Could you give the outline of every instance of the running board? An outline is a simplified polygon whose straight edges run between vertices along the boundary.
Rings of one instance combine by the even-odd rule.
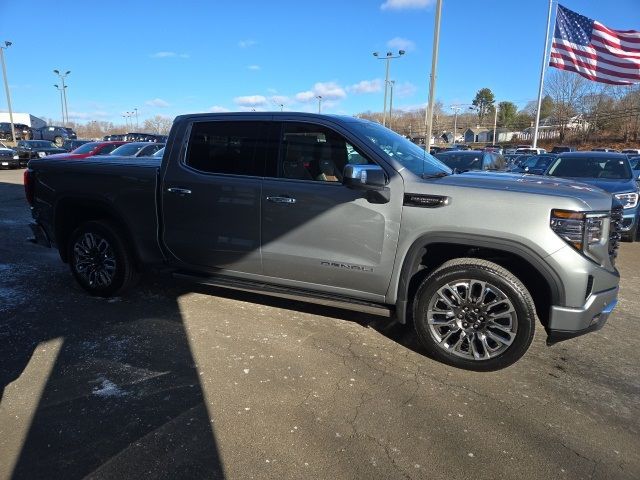
[[[392,308],[383,304],[374,303],[343,296],[326,294],[326,293],[274,285],[265,283],[242,280],[225,276],[203,276],[181,272],[175,272],[172,277],[200,284],[272,296],[292,300],[312,303],[330,307],[346,309],[390,318],[394,315]]]

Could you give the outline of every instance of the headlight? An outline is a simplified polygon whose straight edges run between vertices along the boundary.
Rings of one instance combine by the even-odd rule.
[[[40,151],[42,152],[37,152],[38,156],[38,157],[42,158],[46,156],[46,152],[44,152]]]
[[[607,250],[606,247],[608,239],[609,223],[609,213],[593,212],[578,212],[554,209],[551,213],[550,226],[552,230],[564,240],[577,250],[598,263],[601,263]]]
[[[17,154],[13,156],[14,161],[15,160],[18,160],[19,158],[19,157]]]
[[[614,194],[614,197],[622,203],[624,209],[633,208],[637,206],[638,202],[638,198],[639,196],[637,192],[631,192],[627,193]]]

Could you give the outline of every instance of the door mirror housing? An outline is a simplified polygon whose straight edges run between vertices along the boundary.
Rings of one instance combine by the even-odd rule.
[[[343,184],[350,188],[368,190],[381,190],[385,188],[387,183],[386,175],[384,171],[379,165],[369,164],[363,165],[349,164],[345,166],[343,173]]]

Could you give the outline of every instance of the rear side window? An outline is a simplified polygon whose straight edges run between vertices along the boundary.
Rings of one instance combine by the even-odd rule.
[[[247,121],[235,122],[199,122],[193,123],[185,164],[197,170],[208,173],[229,174],[251,176],[264,176],[266,156],[275,157],[277,150],[277,137],[269,133],[272,129],[267,122]]]

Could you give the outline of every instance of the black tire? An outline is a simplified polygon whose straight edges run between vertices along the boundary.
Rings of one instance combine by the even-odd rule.
[[[131,250],[127,247],[125,238],[118,226],[107,220],[85,222],[71,234],[67,248],[69,263],[72,274],[81,287],[92,295],[102,297],[110,297],[124,293],[136,283],[139,277]],[[99,263],[104,256],[104,263],[108,262],[108,273],[105,267],[102,277],[96,278],[95,269],[83,268],[83,259],[79,255],[84,255],[86,266],[86,257],[96,255]],[[106,241],[107,248],[102,249],[97,247],[94,253],[87,254],[86,244],[87,237]],[[93,282],[87,270],[93,271]],[[105,276],[109,278],[108,282],[104,281]],[[100,243],[104,248],[104,243]],[[76,249],[80,249],[77,254]]]
[[[467,370],[482,371],[491,371],[505,368],[519,360],[528,349],[534,337],[536,316],[534,302],[530,294],[521,281],[506,269],[492,262],[474,258],[461,258],[446,262],[436,270],[426,277],[417,290],[413,311],[414,324],[419,340],[431,357],[450,365]],[[449,314],[440,313],[443,304],[447,310],[449,306],[445,303],[440,303],[438,291],[456,281],[469,281],[468,296],[472,300],[478,300],[472,293],[473,288],[482,288],[480,295],[483,299],[490,298],[490,290],[475,286],[488,281],[500,295],[494,298],[505,297],[511,303],[513,312],[507,318],[511,329],[515,325],[514,337],[509,345],[502,345],[486,335],[489,328],[493,334],[502,332],[495,329],[496,320],[486,320],[491,316],[498,316],[488,302],[484,305],[489,308],[482,318],[482,306],[479,313],[465,312],[460,308],[454,309],[458,313],[451,317],[454,311],[453,306]],[[452,342],[464,337],[459,346],[451,348],[444,339],[450,331]],[[476,350],[485,355],[489,355],[494,344],[498,347],[493,358],[475,358]],[[437,319],[440,323],[430,326],[427,312],[432,304],[432,324]],[[444,322],[455,322],[452,326],[444,325]],[[505,301],[499,301],[498,305],[504,304],[510,310]],[[466,315],[474,315],[474,320],[469,320]],[[478,331],[471,322],[478,322]],[[441,335],[440,342],[436,340],[436,335]],[[506,334],[506,338],[511,339],[511,334]],[[467,351],[463,350],[466,341]],[[461,332],[456,338],[456,331]]]
[[[63,138],[59,136],[55,136],[57,137],[54,137],[54,143],[59,147],[61,147],[63,144]]]

